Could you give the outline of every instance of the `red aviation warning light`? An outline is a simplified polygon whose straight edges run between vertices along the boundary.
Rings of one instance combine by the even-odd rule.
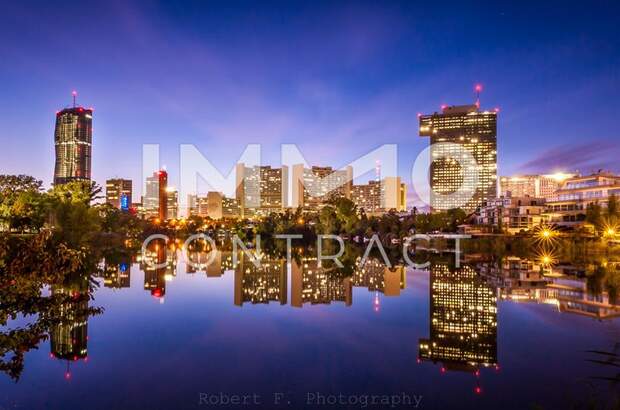
[[[476,100],[475,105],[478,107],[476,108],[480,108],[480,92],[481,92],[483,88],[482,84],[479,83],[474,85],[474,90],[476,94]]]

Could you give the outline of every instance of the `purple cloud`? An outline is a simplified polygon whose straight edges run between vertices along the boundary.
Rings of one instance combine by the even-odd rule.
[[[543,152],[538,156],[522,165],[519,169],[524,172],[539,172],[544,173],[558,170],[571,171],[577,170],[583,173],[595,172],[601,169],[614,171],[618,171],[618,161],[613,158],[617,158],[620,154],[620,146],[612,141],[600,140],[596,140],[591,142],[577,145],[557,146]]]

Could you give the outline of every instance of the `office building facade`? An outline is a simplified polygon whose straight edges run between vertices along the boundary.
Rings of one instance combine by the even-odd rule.
[[[55,142],[55,158],[54,185],[62,184],[76,180],[81,181],[89,181],[91,177],[92,143],[92,120],[93,110],[75,106],[72,108],[67,108],[57,112],[56,117],[54,140]]]
[[[558,225],[571,227],[583,225],[585,223],[587,207],[592,204],[597,204],[606,209],[610,197],[613,195],[617,198],[620,198],[620,176],[607,172],[601,172],[587,176],[578,176],[565,180],[554,196],[549,200],[547,200],[547,214],[549,218],[549,223]]]
[[[473,211],[487,201],[497,197],[497,111],[480,111],[477,105],[467,105],[463,106],[443,106],[442,112],[419,116],[419,136],[430,137],[431,151],[430,182],[430,204],[433,211],[461,208],[467,211]],[[454,156],[463,154],[474,160],[475,164],[466,161],[461,164]],[[468,178],[477,173],[477,178]]]
[[[127,210],[132,206],[132,181],[127,179],[120,179],[110,179],[106,181],[106,202],[116,208]]]
[[[512,196],[517,197],[524,197],[529,196],[535,198],[540,198],[551,199],[555,194],[565,180],[577,176],[573,174],[556,173],[558,174],[540,175],[528,175],[504,176],[500,178],[500,195],[506,197]]]
[[[288,167],[274,168],[270,166],[261,166],[247,167],[242,163],[238,163],[236,167],[236,199],[240,208],[240,213],[242,217],[264,216],[274,212],[281,212],[287,207],[288,201]]]
[[[313,166],[310,168],[306,168],[301,164],[297,164],[292,167],[292,207],[296,208],[300,207],[307,211],[315,211],[320,209],[331,200],[338,198],[351,198],[351,194],[353,175],[352,167],[348,166],[341,170],[335,170],[331,167],[323,167]]]

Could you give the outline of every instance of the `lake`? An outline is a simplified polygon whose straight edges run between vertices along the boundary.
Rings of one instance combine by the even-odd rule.
[[[55,311],[58,320],[50,326],[49,337],[24,353],[24,362],[16,381],[6,373],[0,375],[0,409],[99,409],[314,408],[543,409],[586,408],[610,408],[618,397],[618,356],[620,352],[620,307],[611,293],[588,282],[583,267],[559,263],[548,270],[531,260],[514,257],[494,258],[489,255],[470,255],[456,267],[451,255],[433,256],[429,267],[386,266],[381,259],[370,259],[361,267],[359,255],[344,271],[319,265],[315,257],[298,255],[289,263],[283,258],[265,256],[257,268],[247,256],[240,255],[235,264],[232,252],[218,251],[209,266],[203,266],[207,257],[199,252],[189,253],[194,266],[187,265],[179,252],[151,252],[106,260],[92,282],[98,285],[91,293],[84,278],[46,289],[49,294],[66,294],[76,298]],[[18,337],[10,330],[23,329],[36,320],[36,316],[19,316],[1,329],[4,340]],[[83,312],[89,307],[102,307],[103,313],[91,315]],[[154,260],[163,264],[158,269],[148,265]],[[606,269],[617,266],[612,262],[604,261]],[[90,293],[90,300],[78,296]]]

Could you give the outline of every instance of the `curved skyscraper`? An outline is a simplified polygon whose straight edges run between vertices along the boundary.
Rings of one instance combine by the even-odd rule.
[[[92,116],[93,110],[73,105],[75,106],[71,108],[66,108],[56,113],[55,136],[55,156],[56,154],[54,177],[54,184],[63,184],[75,180],[91,180],[92,136]]]

